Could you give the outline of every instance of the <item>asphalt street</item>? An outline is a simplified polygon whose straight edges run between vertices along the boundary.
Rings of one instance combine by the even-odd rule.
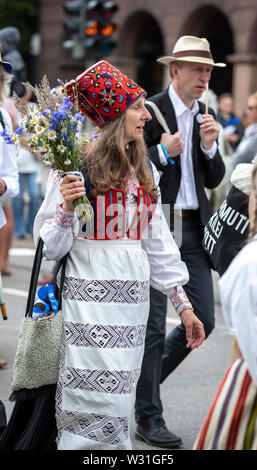
[[[231,346],[233,338],[228,332],[223,320],[220,305],[217,284],[218,275],[213,272],[215,292],[216,324],[215,330],[199,349],[192,352],[174,372],[165,381],[160,388],[164,411],[164,417],[168,428],[183,439],[183,450],[191,450],[201,425],[222,378],[231,360]],[[12,275],[3,277],[4,295],[8,317],[6,321],[0,320],[0,358],[8,360],[8,365],[0,370],[0,398],[5,405],[8,419],[12,411],[13,405],[9,400],[12,377],[12,368],[16,350],[20,327],[25,311],[26,300],[30,277],[32,263],[35,250],[32,238],[27,238],[23,240],[14,240],[10,255]],[[156,448],[134,438],[135,423],[132,415],[131,435],[134,450],[148,450]],[[167,318],[167,332],[179,322],[176,314],[170,306]],[[54,263],[43,260],[41,274],[51,271]]]

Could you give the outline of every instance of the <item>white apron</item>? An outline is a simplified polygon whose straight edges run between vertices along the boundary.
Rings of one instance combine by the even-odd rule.
[[[65,338],[56,397],[56,413],[58,432],[57,444],[59,450],[131,450],[130,429],[130,419],[134,404],[137,382],[139,378],[144,349],[145,334],[149,311],[149,266],[147,256],[139,240],[126,239],[98,241],[79,238],[75,240],[67,261],[63,294],[63,303],[62,308],[64,316]]]

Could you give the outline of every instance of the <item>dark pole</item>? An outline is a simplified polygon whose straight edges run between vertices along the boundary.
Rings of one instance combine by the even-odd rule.
[[[87,6],[87,0],[81,0],[80,7],[80,16],[79,31],[77,37],[75,38],[73,50],[73,57],[76,59],[80,59],[84,58],[86,54],[85,41],[85,26],[86,22]]]

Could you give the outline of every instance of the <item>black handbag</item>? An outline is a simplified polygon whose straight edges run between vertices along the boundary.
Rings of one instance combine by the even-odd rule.
[[[12,392],[9,400],[15,402],[10,418],[4,431],[0,439],[0,450],[57,450],[56,442],[57,432],[55,413],[56,379],[55,382],[38,386],[38,380],[36,387],[32,388],[29,381],[29,388],[24,387],[20,387]],[[27,303],[25,318],[29,318],[32,323],[37,324],[32,318],[32,314],[42,256],[43,242],[40,238],[37,248],[32,270],[29,292]],[[53,283],[59,304],[59,311],[61,308],[61,298],[65,272],[65,268],[67,255],[56,266]],[[52,320],[50,319],[41,324],[46,324]]]

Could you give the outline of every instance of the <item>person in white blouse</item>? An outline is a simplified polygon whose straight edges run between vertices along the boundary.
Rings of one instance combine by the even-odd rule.
[[[70,98],[75,100],[74,89],[78,89],[78,101],[81,111],[100,128],[88,146],[82,171],[84,182],[75,175],[65,175],[61,180],[54,172],[50,174],[44,201],[35,219],[34,230],[35,243],[40,236],[44,242],[44,257],[57,260],[69,251],[65,275],[62,309],[65,323],[65,333],[63,357],[57,389],[56,411],[58,432],[57,446],[59,450],[72,449],[116,450],[131,449],[129,425],[144,348],[145,331],[149,310],[149,284],[163,291],[175,305],[187,331],[188,347],[199,347],[205,336],[202,323],[196,317],[182,287],[188,280],[188,273],[163,216],[158,189],[158,173],[152,164],[146,160],[146,149],[143,138],[143,127],[150,116],[144,105],[145,91],[106,61],[99,61],[65,87]],[[73,201],[86,193],[94,208],[95,218],[91,223],[79,222],[74,211]]]
[[[215,63],[207,39],[193,36],[183,36],[178,39],[170,56],[157,59],[169,67],[172,80],[167,89],[149,98],[146,105],[153,118],[147,122],[145,128],[145,136],[150,159],[161,173],[160,184],[162,202],[169,207],[170,221],[170,228],[180,249],[181,257],[189,271],[189,281],[184,288],[194,308],[195,313],[204,325],[206,338],[214,328],[214,302],[212,278],[209,262],[202,246],[203,230],[211,215],[206,189],[213,189],[221,182],[225,172],[225,167],[216,142],[220,128],[215,119],[213,110],[202,103],[200,99],[209,82],[213,67],[226,65]],[[183,324],[178,324],[165,338],[166,326],[167,298],[157,289],[151,288],[150,299],[150,312],[146,337],[146,345],[141,374],[137,387],[135,417],[137,423],[136,436],[148,443],[159,447],[172,448],[182,444],[182,439],[167,429],[163,415],[163,410],[160,395],[160,385],[187,356],[190,352],[187,343]],[[169,132],[161,122],[151,103],[158,108],[166,122]],[[175,228],[179,222],[183,228],[178,238]]]
[[[8,230],[6,233],[6,225],[7,219],[11,216],[10,211],[11,209],[9,205],[5,206],[6,201],[17,195],[19,190],[18,177],[18,172],[16,160],[16,154],[14,145],[7,144],[2,135],[0,138],[0,267],[1,271],[8,269],[8,253],[9,249]],[[12,67],[10,63],[3,61],[0,53],[0,105],[2,105],[5,100],[9,95],[10,87]],[[9,115],[1,106],[0,111],[0,129],[2,133],[6,128],[7,134],[12,134],[12,123]],[[6,359],[0,359],[0,366],[7,364]]]
[[[9,268],[8,265],[8,253],[10,245],[10,235],[9,231],[6,231],[6,220],[7,218],[9,223],[12,223],[12,215],[11,208],[9,204],[10,198],[14,197],[19,193],[18,174],[16,159],[16,154],[14,145],[7,143],[2,135],[0,138],[0,230],[0,268],[2,272],[7,272]],[[9,95],[10,87],[12,66],[7,62],[2,61],[0,54],[0,105],[3,105],[4,102]],[[0,110],[0,131],[5,132],[6,131],[8,135],[12,135],[13,131],[11,118],[10,117],[6,110],[1,107]]]
[[[3,137],[1,137],[0,142],[0,201],[3,201],[9,198],[16,196],[19,190],[16,157],[14,145],[7,144]],[[12,66],[7,62],[2,61],[0,53],[0,104],[4,102],[9,95]],[[2,108],[0,108],[1,112],[0,128],[2,133],[6,128],[7,134],[11,135],[13,131],[11,119],[8,113]],[[0,208],[0,228],[5,224],[5,218],[2,208]]]

